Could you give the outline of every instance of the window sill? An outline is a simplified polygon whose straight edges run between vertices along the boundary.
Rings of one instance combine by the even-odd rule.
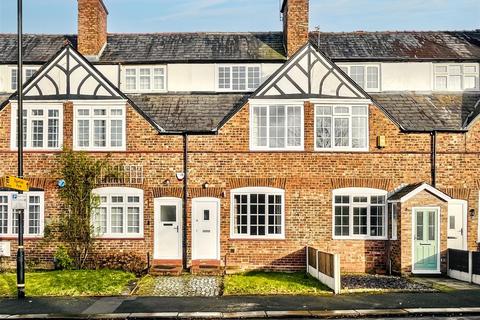
[[[333,238],[332,236],[332,240],[346,240],[363,241],[382,241],[389,240],[387,237],[338,237],[334,236]],[[393,239],[389,239],[391,240]]]
[[[92,237],[96,240],[102,241],[103,240],[120,240],[124,241],[128,240],[132,240],[136,241],[141,240],[145,240],[145,237],[143,236],[134,236],[136,237],[122,236],[117,237],[111,236],[105,236],[103,237]]]
[[[118,148],[83,148],[75,147],[74,146],[73,151],[93,152],[126,152],[127,150],[127,148],[126,147]]]
[[[0,236],[0,241],[11,241],[18,240],[18,236],[16,235],[7,235],[5,236]],[[35,236],[29,235],[25,235],[23,239],[27,241],[32,240],[43,240],[45,236],[41,235]]]
[[[256,236],[248,237],[244,237],[230,236],[229,240],[234,241],[282,241],[286,240],[285,236],[277,237],[254,237]]]
[[[314,148],[314,151],[320,153],[360,153],[364,153],[369,152],[369,150],[368,148],[356,149],[328,149]]]
[[[270,152],[274,153],[287,152],[304,152],[305,150],[303,147],[301,148],[292,148],[278,149],[260,148],[250,148],[250,151],[253,152]]]

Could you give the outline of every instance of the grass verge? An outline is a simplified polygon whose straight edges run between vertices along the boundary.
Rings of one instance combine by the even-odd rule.
[[[121,271],[107,270],[73,270],[69,271],[51,271],[26,273],[26,292],[27,296],[98,296],[119,295],[123,293],[130,282],[136,279],[134,274]],[[0,297],[8,297],[16,295],[16,275],[13,273],[2,273],[0,276]]]
[[[248,273],[229,275],[225,276],[224,283],[224,295],[330,295],[331,291],[317,280],[303,272],[288,273],[274,272],[267,272],[253,271]]]

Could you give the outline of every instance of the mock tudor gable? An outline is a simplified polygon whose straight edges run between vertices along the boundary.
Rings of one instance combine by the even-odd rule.
[[[66,45],[49,63],[45,64],[33,78],[26,85],[24,89],[24,100],[47,100],[70,99],[88,99],[95,100],[99,99],[118,100],[125,99],[119,91],[105,79],[103,75],[99,72],[81,55],[70,45]]]
[[[357,99],[370,99],[366,93],[360,88],[341,70],[329,59],[319,51],[309,42],[301,49],[252,95],[251,99],[297,99],[320,98]]]

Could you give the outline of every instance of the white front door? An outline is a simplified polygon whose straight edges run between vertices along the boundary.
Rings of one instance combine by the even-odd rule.
[[[467,202],[462,200],[451,200],[448,205],[448,222],[447,226],[448,230],[447,234],[448,238],[447,243],[448,248],[462,250],[466,249],[466,235],[467,229],[466,225],[467,207]]]
[[[220,260],[219,229],[220,200],[215,198],[197,198],[192,200],[192,260]]]
[[[160,259],[173,260],[182,259],[182,227],[181,223],[182,209],[182,200],[177,198],[157,198],[154,202],[154,253],[154,259]]]

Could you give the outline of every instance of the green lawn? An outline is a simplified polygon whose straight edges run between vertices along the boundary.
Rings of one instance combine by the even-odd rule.
[[[331,291],[317,280],[303,272],[290,273],[270,272],[254,272],[225,276],[224,283],[224,295],[307,295],[326,295],[331,294]]]
[[[105,270],[76,270],[72,271],[58,271],[36,272],[26,274],[26,292],[27,296],[93,296],[118,295],[122,293],[130,282],[136,279],[134,274],[121,271]],[[0,297],[12,296],[16,296],[16,275],[13,273],[2,273],[0,276]]]

